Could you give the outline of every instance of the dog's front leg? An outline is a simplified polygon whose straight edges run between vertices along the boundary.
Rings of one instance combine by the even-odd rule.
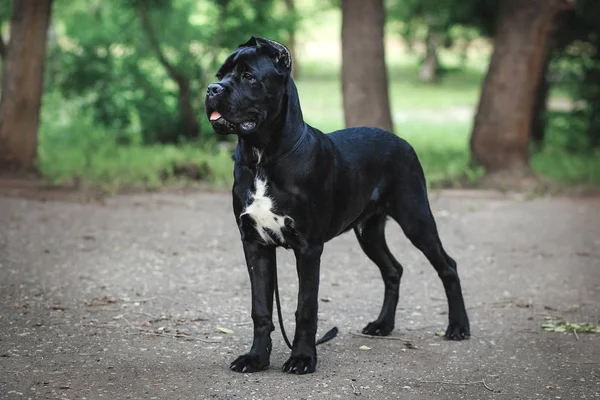
[[[272,344],[270,335],[274,328],[272,319],[274,284],[274,274],[276,266],[276,251],[274,247],[243,241],[243,247],[251,283],[252,307],[251,315],[254,327],[254,334],[252,347],[248,353],[240,356],[230,364],[230,368],[237,372],[255,372],[265,369],[269,366]]]
[[[318,299],[320,259],[323,249],[323,244],[318,245],[311,245],[295,252],[299,282],[299,286],[298,301],[296,315],[296,327],[291,356],[287,362],[283,365],[283,371],[300,374],[311,373],[315,371],[317,361],[316,346]]]

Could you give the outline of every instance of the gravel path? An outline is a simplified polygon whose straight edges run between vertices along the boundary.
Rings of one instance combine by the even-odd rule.
[[[600,322],[600,198],[541,198],[530,200],[490,192],[444,191],[430,194],[444,245],[458,263],[473,335],[469,341],[449,342],[434,334],[444,329],[447,316],[442,285],[432,268],[392,222],[388,228],[388,243],[405,267],[396,330],[392,336],[410,341],[365,338],[351,335],[377,316],[384,291],[379,272],[361,252],[353,234],[346,234],[327,244],[321,270],[320,334],[336,324],[340,329],[339,337],[320,347],[317,373],[305,376],[287,375],[279,369],[290,354],[276,328],[270,370],[256,374],[237,374],[228,370],[228,363],[250,345],[249,284],[228,194],[206,193],[138,195],[114,197],[101,202],[45,201],[0,195],[0,398],[5,399],[385,399],[600,399],[600,334],[544,332],[540,327],[547,317],[574,322]],[[278,253],[280,287],[287,330],[292,333],[297,284],[292,254],[283,250]]]

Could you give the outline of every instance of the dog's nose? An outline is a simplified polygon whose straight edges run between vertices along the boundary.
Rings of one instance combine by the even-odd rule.
[[[224,88],[221,84],[217,83],[213,83],[209,85],[207,91],[207,96],[212,96],[216,95],[220,93],[224,90]]]

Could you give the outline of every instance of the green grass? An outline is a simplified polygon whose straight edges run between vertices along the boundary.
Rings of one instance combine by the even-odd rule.
[[[39,140],[39,168],[42,173],[51,183],[60,184],[70,183],[85,186],[96,186],[112,192],[125,188],[135,188],[154,189],[165,185],[176,184],[183,179],[176,173],[177,169],[185,166],[192,169],[204,181],[217,186],[226,186],[231,182],[232,168],[231,154],[223,150],[216,150],[214,145],[202,145],[191,143],[180,145],[142,145],[134,132],[129,132],[126,136],[131,138],[129,145],[119,145],[116,137],[108,130],[95,126],[90,115],[81,111],[79,100],[67,101],[54,92],[45,96]]]
[[[215,146],[193,144],[144,146],[140,144],[139,132],[125,132],[131,143],[126,146],[116,144],[118,140],[109,132],[94,125],[91,116],[81,112],[82,108],[77,100],[67,101],[54,93],[45,96],[40,134],[39,166],[42,173],[53,183],[76,182],[83,185],[100,186],[112,192],[126,187],[155,188],[179,182],[174,169],[183,165],[195,165],[204,181],[217,186],[228,187],[232,180],[232,162],[228,151],[215,151]],[[451,67],[436,85],[418,83],[416,59],[408,56],[389,63],[390,97],[396,133],[411,143],[417,152],[425,170],[428,183],[431,187],[450,186],[473,182],[482,175],[482,170],[470,168],[468,143],[484,70],[476,61],[469,61],[465,70],[455,69],[451,60],[443,64]],[[580,185],[600,185],[600,153],[568,147],[573,142],[568,126],[563,124],[550,127],[543,149],[532,154],[531,165],[536,172],[556,182]],[[297,84],[306,121],[325,132],[343,128],[343,114],[339,70],[329,64],[308,59],[301,67],[302,75]]]

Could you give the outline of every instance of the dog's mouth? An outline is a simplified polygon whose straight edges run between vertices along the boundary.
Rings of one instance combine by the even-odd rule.
[[[257,123],[257,119],[251,119],[237,123],[233,123],[224,118],[218,111],[214,111],[210,114],[209,119],[213,127],[221,127],[228,128],[233,131],[238,129],[243,132],[248,132],[252,130],[256,127]]]

